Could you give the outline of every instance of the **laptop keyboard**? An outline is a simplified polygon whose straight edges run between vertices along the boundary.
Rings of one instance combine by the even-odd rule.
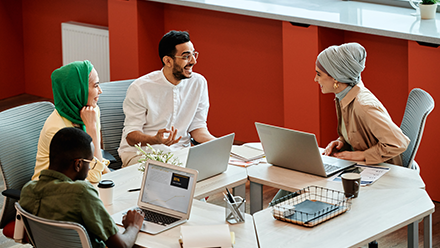
[[[147,210],[143,209],[141,209],[144,213],[145,215],[144,220],[147,221],[155,223],[161,225],[168,225],[175,222],[179,220],[179,219],[165,215]]]
[[[330,172],[331,172],[340,168],[340,167],[332,165],[333,164],[328,164],[324,163],[324,168],[327,173]]]

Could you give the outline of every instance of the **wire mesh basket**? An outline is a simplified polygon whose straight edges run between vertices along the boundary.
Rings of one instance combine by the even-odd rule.
[[[305,188],[278,199],[274,200],[269,204],[272,208],[272,212],[275,219],[300,225],[310,227],[314,226],[348,211],[351,207],[351,203],[352,197],[346,198],[344,192],[338,191],[317,186],[309,186]]]

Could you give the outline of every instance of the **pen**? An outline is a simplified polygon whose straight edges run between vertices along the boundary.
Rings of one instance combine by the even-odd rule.
[[[233,215],[235,220],[237,221],[242,220],[242,219],[237,212],[237,209],[231,204],[229,204],[231,212],[227,218],[228,219],[231,214]],[[226,195],[224,192],[223,194],[226,200],[230,202],[229,195]]]
[[[226,188],[227,194],[228,200],[229,198],[230,203],[235,203],[234,199],[232,195],[228,189],[229,188]]]
[[[133,189],[129,189],[128,192],[131,192],[140,191],[140,188],[137,188]]]
[[[232,195],[228,189],[229,188],[226,188],[227,194],[227,197],[228,199],[231,204],[231,211],[235,218],[238,220],[244,221],[244,217],[241,214],[238,208],[240,206],[236,206],[235,203],[236,203],[233,196]],[[244,203],[242,201],[242,203],[240,205]],[[226,197],[226,196],[224,193],[225,197]]]

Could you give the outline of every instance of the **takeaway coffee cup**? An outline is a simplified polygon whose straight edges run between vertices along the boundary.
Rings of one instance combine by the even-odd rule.
[[[104,205],[111,205],[113,202],[113,190],[115,185],[113,181],[111,180],[103,180],[99,182],[98,187],[100,199],[101,199]]]
[[[352,195],[354,199],[355,198],[357,197],[359,192],[361,179],[361,175],[357,173],[345,173],[341,175],[341,177],[345,195],[347,197],[351,197]]]

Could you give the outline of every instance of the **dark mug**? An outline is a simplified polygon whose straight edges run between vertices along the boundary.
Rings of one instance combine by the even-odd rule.
[[[361,175],[357,173],[345,173],[341,175],[341,177],[345,195],[347,197],[351,197],[352,195],[355,199],[358,195],[360,187],[361,179]]]

